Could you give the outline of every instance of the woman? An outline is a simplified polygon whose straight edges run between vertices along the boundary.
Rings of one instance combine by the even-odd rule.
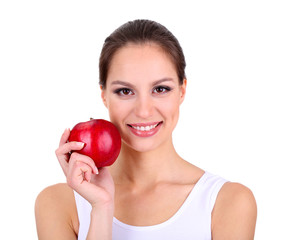
[[[35,206],[37,227],[39,239],[156,239],[199,239],[212,239],[216,240],[231,239],[253,240],[256,220],[256,205],[254,197],[250,190],[241,184],[228,182],[222,178],[204,171],[181,158],[173,148],[172,133],[177,123],[179,115],[179,108],[186,94],[185,59],[181,48],[177,40],[164,26],[150,20],[136,20],[125,24],[112,33],[105,41],[100,58],[100,77],[101,97],[109,112],[110,119],[119,129],[122,139],[122,147],[118,159],[112,166],[98,169],[90,158],[74,152],[70,155],[70,151],[82,149],[83,143],[67,142],[70,133],[68,128],[63,134],[56,154],[67,180],[67,184],[60,184],[48,187],[39,194]]]

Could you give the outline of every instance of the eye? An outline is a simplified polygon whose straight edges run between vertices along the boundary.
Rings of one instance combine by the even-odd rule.
[[[158,87],[154,88],[153,92],[156,93],[160,94],[165,93],[171,91],[171,88],[166,86],[156,86]]]
[[[131,89],[125,88],[119,88],[121,89],[117,89],[113,92],[121,96],[124,96],[133,95],[133,93]]]

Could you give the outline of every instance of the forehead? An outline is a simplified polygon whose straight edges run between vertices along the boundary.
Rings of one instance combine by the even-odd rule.
[[[135,82],[147,80],[148,81],[153,81],[164,78],[172,78],[177,80],[177,74],[176,69],[173,62],[166,52],[162,48],[156,44],[152,43],[145,44],[129,44],[122,48],[117,51],[113,57],[109,68],[107,80],[107,85],[111,81],[116,80],[129,81],[133,81]]]

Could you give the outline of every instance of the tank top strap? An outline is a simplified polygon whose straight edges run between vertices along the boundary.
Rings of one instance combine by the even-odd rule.
[[[216,202],[217,197],[221,189],[226,182],[228,182],[229,181],[217,175],[214,175],[210,173],[208,173],[208,177],[206,183],[209,187],[207,188],[209,189],[208,194],[210,199],[209,206],[210,212],[212,212]]]
[[[192,191],[188,198],[192,201],[194,201],[195,202],[189,205],[194,206],[198,205],[202,206],[203,211],[205,211],[211,214],[212,211],[215,205],[216,200],[219,193],[224,183],[228,182],[227,180],[217,175],[213,174],[209,172],[205,172],[204,174],[199,180],[195,186],[192,190]]]

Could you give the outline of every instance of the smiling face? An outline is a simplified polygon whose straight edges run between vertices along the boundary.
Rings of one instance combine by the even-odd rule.
[[[130,44],[118,50],[112,59],[107,77],[106,88],[102,90],[102,95],[103,101],[109,111],[110,119],[118,128],[122,137],[123,143],[127,145],[136,151],[143,152],[153,150],[160,146],[171,143],[172,132],[176,125],[179,115],[179,107],[184,98],[186,86],[186,81],[180,86],[175,66],[166,53],[156,44],[151,43],[139,45]]]

